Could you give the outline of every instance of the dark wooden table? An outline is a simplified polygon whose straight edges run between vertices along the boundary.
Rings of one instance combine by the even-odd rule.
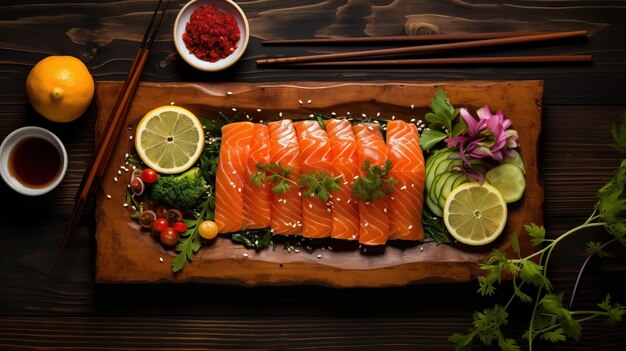
[[[425,285],[386,289],[337,289],[313,286],[259,287],[252,288],[195,284],[103,285],[94,283],[95,222],[93,204],[84,215],[54,276],[47,273],[72,208],[74,194],[93,150],[96,109],[95,102],[81,119],[66,125],[49,123],[31,109],[23,89],[29,69],[44,56],[66,54],[83,59],[96,80],[123,80],[154,5],[155,1],[67,1],[3,0],[0,9],[0,138],[25,125],[40,125],[55,132],[65,143],[71,160],[67,174],[60,187],[48,195],[32,198],[21,196],[0,183],[1,222],[0,228],[0,350],[53,349],[93,350],[148,349],[180,350],[219,348],[246,349],[400,349],[451,350],[446,337],[471,325],[471,312],[494,302],[476,295],[477,283]],[[596,191],[611,175],[623,156],[610,148],[610,129],[626,111],[626,2],[617,0],[561,1],[475,1],[379,0],[371,1],[267,0],[240,2],[251,23],[252,37],[245,56],[233,69],[217,74],[201,73],[189,67],[178,57],[171,38],[173,20],[184,1],[177,1],[167,15],[143,75],[144,81],[220,81],[263,82],[267,81],[444,80],[470,79],[493,80],[545,79],[541,167],[545,184],[545,223],[552,237],[584,221],[593,209]],[[587,29],[592,33],[589,39],[471,51],[466,55],[593,53],[594,65],[549,65],[351,69],[280,69],[256,68],[255,58],[285,54],[317,53],[333,50],[325,47],[261,47],[260,39],[393,35],[477,31],[570,30]],[[612,258],[592,261],[584,276],[575,303],[577,309],[591,308],[610,291],[614,299],[626,305],[626,257],[624,248],[614,246]],[[584,254],[585,243],[590,239],[605,241],[610,237],[601,230],[588,230],[562,243],[555,254],[549,272],[556,289],[569,297]],[[583,350],[621,350],[626,348],[625,326],[607,327],[597,320],[585,324],[582,340],[554,346],[539,342],[537,349]],[[519,337],[527,325],[529,306],[517,305],[512,312],[509,334]],[[499,296],[508,296],[508,287]]]

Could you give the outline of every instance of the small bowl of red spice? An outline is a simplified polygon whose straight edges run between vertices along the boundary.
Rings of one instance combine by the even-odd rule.
[[[217,71],[225,69],[231,66],[243,55],[249,40],[249,25],[245,15],[239,6],[230,0],[192,0],[181,9],[176,19],[173,32],[175,45],[181,57],[194,68],[205,71]]]

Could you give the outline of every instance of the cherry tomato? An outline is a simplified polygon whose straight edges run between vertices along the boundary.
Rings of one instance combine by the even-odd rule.
[[[153,211],[149,210],[145,210],[140,214],[139,221],[140,225],[143,227],[147,228],[151,228],[154,222],[157,218],[155,213]]]
[[[150,210],[154,211],[155,210],[157,206],[157,202],[153,199],[149,199],[142,201],[141,205],[144,210]]]
[[[141,175],[141,179],[146,183],[151,184],[157,181],[158,175],[155,171],[149,168],[147,168],[142,171]]]
[[[164,247],[171,247],[175,246],[178,242],[180,238],[179,234],[172,227],[168,227],[161,231],[160,236],[160,241]]]
[[[167,228],[169,224],[168,223],[166,219],[162,218],[158,218],[153,222],[152,229],[157,232],[160,232]]]
[[[136,177],[135,177],[131,179],[130,184],[131,189],[138,195],[142,195],[144,191],[145,187],[144,183],[140,178]]]
[[[164,206],[160,206],[155,209],[155,212],[157,216],[157,218],[166,218],[167,211],[168,211],[166,207]]]
[[[173,229],[179,233],[184,233],[188,229],[186,224],[183,222],[177,222],[172,225]]]
[[[212,239],[216,237],[218,233],[218,228],[216,223],[212,221],[203,221],[203,222],[199,224],[198,231],[198,232],[202,238],[207,239]]]
[[[168,219],[169,223],[172,224],[179,222],[183,220],[183,215],[181,211],[177,209],[169,209],[166,214],[165,218]]]

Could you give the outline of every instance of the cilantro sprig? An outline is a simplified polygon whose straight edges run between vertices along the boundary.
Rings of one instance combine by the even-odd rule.
[[[279,163],[275,162],[270,164],[256,163],[256,171],[250,175],[251,183],[258,187],[263,187],[266,181],[272,185],[272,191],[276,194],[281,194],[290,190],[293,185],[304,190],[303,197],[308,198],[314,196],[325,202],[328,201],[332,193],[340,190],[339,181],[342,177],[341,175],[334,177],[329,173],[321,171],[313,171],[300,175],[297,182],[288,178],[295,170],[287,168]]]
[[[614,242],[619,242],[626,247],[626,160],[623,160],[613,177],[598,191],[598,198],[593,212],[585,222],[553,239],[546,239],[545,227],[534,224],[525,225],[525,230],[531,238],[531,244],[536,247],[546,246],[531,254],[522,258],[518,237],[513,235],[511,246],[517,258],[509,258],[502,249],[493,250],[490,257],[479,267],[487,273],[478,278],[479,287],[478,292],[485,297],[494,294],[503,276],[508,275],[512,277],[513,292],[505,306],[498,305],[473,314],[473,326],[465,333],[455,333],[449,338],[457,350],[469,350],[476,338],[486,345],[492,345],[495,341],[502,350],[521,350],[516,340],[505,337],[502,329],[508,322],[508,308],[516,299],[523,303],[534,303],[528,328],[522,336],[527,341],[529,350],[533,349],[533,342],[538,339],[554,342],[564,341],[568,339],[579,340],[582,334],[582,323],[595,318],[603,317],[608,324],[620,322],[626,313],[626,307],[618,303],[612,303],[608,294],[604,300],[597,304],[597,309],[575,311],[571,309],[579,280],[585,267],[591,256],[607,257],[608,253],[603,248]],[[606,243],[592,242],[587,243],[586,251],[590,256],[582,266],[571,296],[569,306],[564,306],[563,294],[555,291],[547,275],[547,269],[552,254],[559,243],[574,234],[592,227],[604,227],[614,238]],[[620,129],[614,128],[613,132],[618,150],[626,152],[626,115]],[[535,287],[536,293],[532,298],[526,287]]]
[[[398,182],[393,178],[388,176],[393,164],[390,160],[386,160],[383,166],[374,165],[373,166],[369,160],[365,160],[362,170],[366,173],[355,180],[352,186],[352,192],[357,199],[365,202],[379,200],[393,193],[393,186]]]

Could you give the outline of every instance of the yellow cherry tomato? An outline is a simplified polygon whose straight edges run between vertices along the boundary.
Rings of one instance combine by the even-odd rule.
[[[216,237],[218,233],[218,228],[216,223],[212,221],[207,220],[200,223],[198,228],[198,232],[202,238],[207,239],[212,239]]]

